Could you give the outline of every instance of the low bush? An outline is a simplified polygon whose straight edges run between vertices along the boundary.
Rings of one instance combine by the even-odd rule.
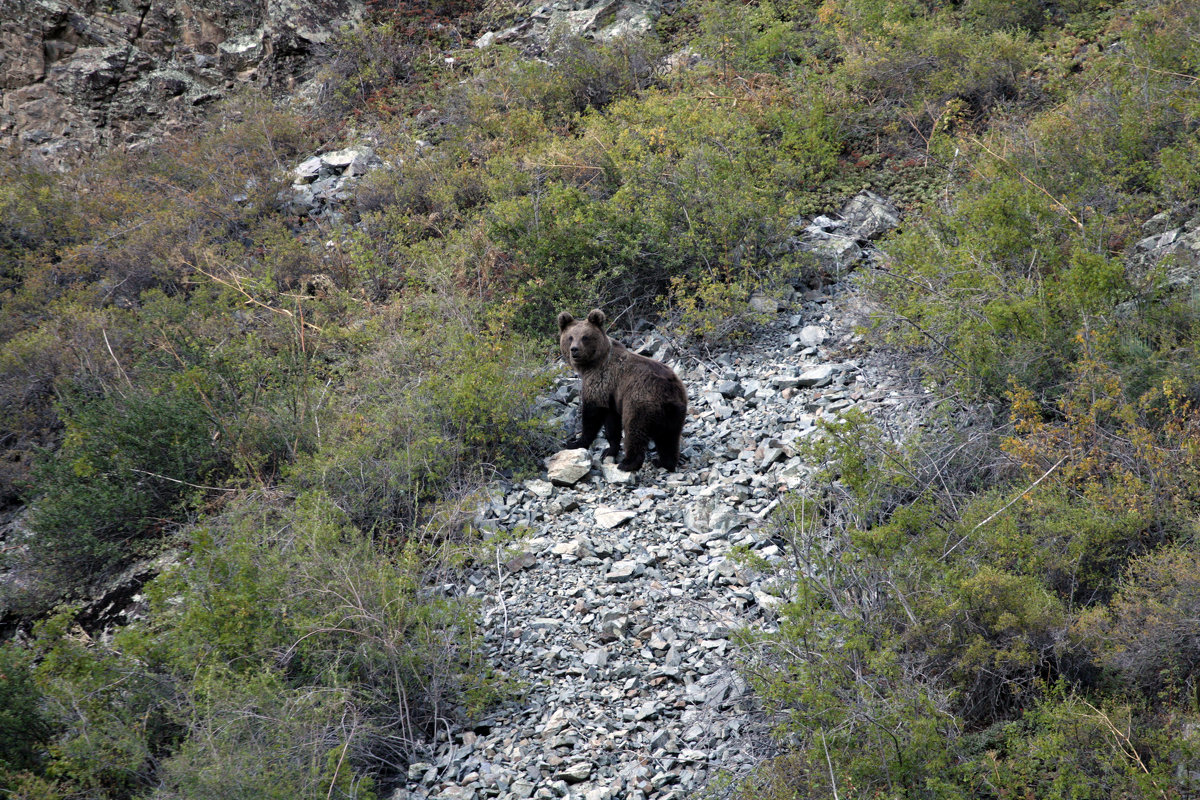
[[[163,762],[162,777],[168,792],[200,797],[219,796],[231,785],[262,796],[302,796],[328,791],[351,797],[371,797],[372,776],[389,776],[402,766],[412,746],[459,712],[461,698],[485,673],[475,661],[469,606],[420,594],[421,555],[414,543],[402,549],[378,545],[357,531],[327,497],[309,494],[273,513],[251,505],[226,516],[219,525],[197,531],[191,562],[160,578],[149,590],[156,616],[156,635],[143,645],[148,659],[185,681],[182,701],[187,728],[182,746]]]
[[[52,730],[40,707],[41,696],[36,687],[33,672],[35,666],[30,654],[23,647],[11,642],[4,642],[0,647],[0,790],[11,789],[12,775],[36,769],[40,765],[43,752]]]
[[[320,449],[296,463],[290,474],[297,486],[316,487],[331,496],[359,529],[380,536],[400,536],[445,498],[458,498],[495,473],[525,469],[544,444],[544,432],[534,415],[534,401],[549,379],[524,346],[503,334],[501,321],[494,327],[465,308],[450,309],[437,300],[424,311],[414,307],[400,317],[382,321],[387,328],[360,362],[360,372],[338,390],[332,413],[324,419]]]
[[[10,696],[0,713],[6,736],[0,743],[0,786],[20,797],[226,797],[230,796],[371,798],[402,774],[415,745],[464,713],[472,699],[495,693],[496,687],[478,656],[471,605],[423,591],[426,571],[446,566],[417,543],[432,536],[413,535],[402,548],[377,541],[356,530],[328,497],[310,493],[294,498],[275,493],[243,498],[189,531],[191,552],[146,585],[147,617],[103,639],[89,637],[64,611],[36,628],[28,656],[10,644],[0,650],[0,697]]]
[[[1200,560],[1193,541],[1158,549],[1138,558],[1129,564],[1120,587],[1109,604],[1084,616],[1079,623],[1080,630],[1097,649],[1101,663],[1113,671],[1122,685],[1144,694],[1147,699],[1167,698],[1174,704],[1200,706],[1200,635],[1194,624],[1197,614],[1197,577]],[[1192,692],[1191,698],[1179,693]]]
[[[52,455],[48,453],[32,474],[39,493],[30,518],[32,557],[67,585],[96,576],[142,552],[146,544],[162,536],[164,528],[195,504],[209,486],[220,483],[232,470],[230,454],[218,437],[219,426],[197,389],[184,385],[155,393],[130,389],[124,396],[72,399],[66,416],[67,430],[62,447]]]
[[[718,100],[703,109],[686,97],[650,91],[638,99],[615,102],[603,116],[587,117],[581,137],[571,142],[551,142],[536,162],[523,168],[530,178],[505,194],[498,189],[486,214],[489,236],[520,264],[528,265],[528,276],[518,291],[528,308],[527,319],[541,321],[535,331],[547,333],[555,309],[584,307],[598,299],[617,306],[646,308],[652,299],[665,295],[672,280],[751,284],[777,256],[798,196],[819,186],[832,170],[838,143],[820,106],[790,111],[746,97],[749,106],[739,109]],[[776,98],[787,107],[801,100]]]

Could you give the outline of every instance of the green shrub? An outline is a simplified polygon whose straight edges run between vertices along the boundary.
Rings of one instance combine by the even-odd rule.
[[[50,736],[51,728],[39,707],[41,698],[34,679],[32,660],[28,652],[15,643],[5,641],[0,647],[0,791],[13,779],[5,776],[36,768],[41,760],[41,753]]]
[[[480,137],[525,143],[530,139],[525,132],[532,121],[534,130],[574,125],[578,114],[589,109],[602,110],[613,101],[633,95],[653,84],[655,63],[660,55],[653,40],[629,37],[619,38],[607,43],[589,41],[560,33],[553,35],[544,59],[527,59],[514,49],[502,46],[489,47],[476,57],[482,62],[475,76],[460,88],[449,93],[447,118],[463,138],[470,140]]]
[[[252,503],[235,508],[218,523],[196,532],[191,561],[158,578],[148,589],[155,623],[154,636],[132,642],[145,657],[185,683],[182,699],[187,736],[162,768],[165,785],[188,796],[224,796],[222,787],[237,786],[256,796],[305,796],[334,790],[351,797],[371,797],[372,776],[388,776],[409,755],[411,747],[459,713],[464,693],[487,678],[477,660],[468,605],[420,593],[422,571],[433,566],[412,539],[402,550],[377,543],[359,532],[326,496],[307,494],[274,511]]]
[[[291,471],[294,484],[318,488],[332,496],[358,528],[383,536],[400,535],[415,522],[420,521],[443,497],[457,497],[496,472],[525,468],[545,445],[544,431],[533,416],[533,402],[549,380],[523,344],[504,335],[502,321],[495,327],[466,308],[452,309],[435,300],[428,309],[411,308],[404,317],[390,322],[395,330],[381,337],[362,360],[359,373],[341,387],[330,415],[322,423],[321,448],[311,456],[299,460]]]
[[[32,648],[37,661],[33,669],[38,715],[44,720],[42,757],[34,769],[14,776],[13,796],[46,798],[80,796],[114,799],[144,796],[155,788],[158,756],[173,743],[179,730],[173,720],[173,684],[166,676],[148,671],[140,660],[93,640],[74,623],[71,612],[63,612],[43,621],[35,629]]]
[[[1037,703],[1020,721],[1004,726],[989,748],[972,761],[976,777],[998,795],[1062,799],[1085,797],[1140,798],[1170,796],[1177,792],[1185,795],[1190,790],[1189,779],[1180,775],[1197,756],[1196,743],[1188,741],[1175,724],[1157,725],[1126,704],[1097,705],[1078,695],[1060,696]]]
[[[221,482],[233,467],[224,443],[217,438],[219,428],[197,387],[186,383],[154,392],[140,391],[130,387],[125,394],[99,398],[76,398],[69,401],[65,441],[57,453],[45,455],[33,474],[38,493],[30,520],[33,559],[69,582],[92,577],[132,557],[149,541],[163,536],[165,526],[192,507],[208,487]]]
[[[1098,608],[1081,619],[1080,630],[1099,651],[1101,662],[1119,676],[1121,683],[1154,698],[1168,697],[1183,705],[1200,702],[1200,634],[1194,624],[1198,611],[1200,557],[1193,542],[1158,549],[1131,562],[1119,589],[1107,608]],[[1190,687],[1194,697],[1179,697],[1177,693]]]
[[[783,95],[775,99],[784,107],[748,96],[748,107],[739,109],[721,102],[702,107],[684,96],[648,91],[642,98],[614,102],[603,115],[587,117],[582,138],[546,155],[548,164],[572,165],[570,171],[536,169],[526,183],[511,182],[508,197],[499,185],[487,213],[489,236],[530,271],[519,292],[537,332],[548,333],[556,309],[582,307],[597,302],[642,307],[666,293],[672,277],[697,282],[754,283],[777,254],[784,239],[794,197],[815,188],[831,173],[838,145],[830,121],[818,104],[802,111],[791,105],[801,100]]]
[[[757,3],[751,6],[717,0],[710,0],[697,11],[702,34],[690,44],[713,61],[721,74],[728,82],[734,76],[769,71],[782,76],[791,72],[795,61],[807,59],[807,44],[796,21],[782,19],[776,4],[769,2]]]

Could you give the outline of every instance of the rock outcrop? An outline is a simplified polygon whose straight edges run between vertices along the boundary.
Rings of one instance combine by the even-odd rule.
[[[863,191],[846,203],[836,217],[818,216],[811,220],[796,217],[791,224],[796,234],[789,241],[787,249],[811,254],[821,271],[827,278],[838,279],[845,275],[870,254],[868,243],[894,228],[900,223],[899,212],[890,201],[870,191]]]
[[[1143,225],[1143,231],[1149,235],[1136,243],[1127,261],[1127,267],[1134,281],[1140,283],[1146,281],[1156,270],[1161,270],[1160,276],[1167,290],[1194,289],[1194,285],[1200,278],[1200,215],[1180,224],[1171,214],[1164,212],[1153,217]]]
[[[0,22],[0,144],[37,166],[55,169],[65,168],[99,147],[135,147],[189,123],[209,104],[242,83],[284,89],[304,79],[310,56],[343,25],[361,16],[363,0],[166,0],[158,4],[142,0],[119,0],[102,6],[83,0],[5,0]]]
[[[529,15],[511,27],[486,32],[475,41],[476,46],[481,48],[500,43],[520,43],[534,50],[544,50],[556,35],[576,36],[601,41],[608,41],[628,35],[640,35],[648,33],[663,10],[663,0],[556,0],[546,4],[532,3],[526,13]]]

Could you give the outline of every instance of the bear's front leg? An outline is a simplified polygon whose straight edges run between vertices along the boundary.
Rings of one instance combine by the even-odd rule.
[[[606,419],[609,410],[603,408],[584,405],[582,412],[582,435],[569,439],[564,445],[566,449],[588,448],[593,443]]]
[[[620,470],[628,472],[636,472],[641,468],[644,462],[649,441],[649,436],[642,425],[631,421],[625,432],[625,455],[623,460],[617,465]]]

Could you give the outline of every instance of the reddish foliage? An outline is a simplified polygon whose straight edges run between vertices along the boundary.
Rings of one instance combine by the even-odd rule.
[[[376,0],[368,0],[367,4],[373,16],[380,21],[392,22],[400,33],[414,38],[435,41],[442,39],[453,30],[462,26],[463,20],[472,16],[483,6],[480,0]]]

